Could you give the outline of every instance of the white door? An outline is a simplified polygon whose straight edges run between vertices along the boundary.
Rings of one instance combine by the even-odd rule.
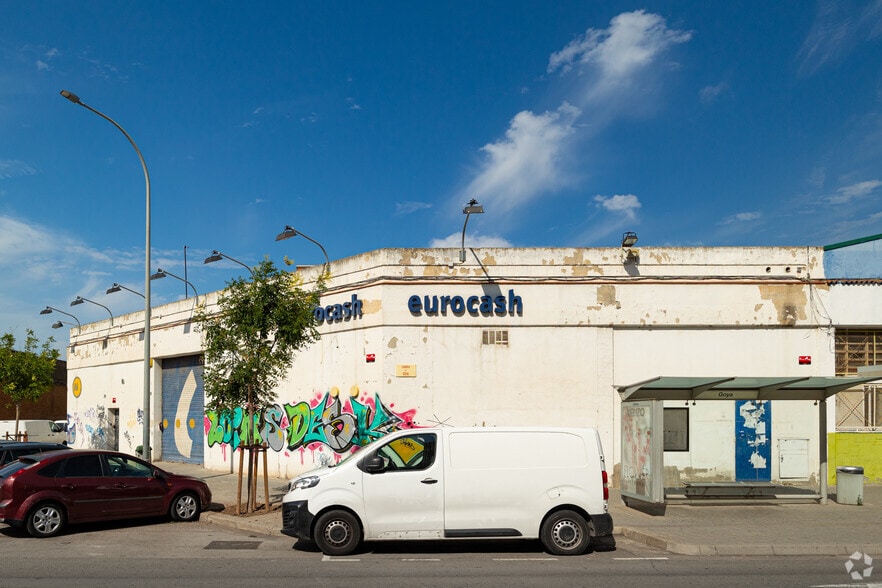
[[[779,479],[807,479],[809,475],[808,453],[809,439],[780,439],[778,443],[779,455]]]
[[[383,458],[387,468],[382,472],[374,474],[363,472],[363,492],[365,507],[365,539],[400,538],[439,538],[443,536],[443,464],[437,449],[438,435],[414,432],[410,435],[396,438],[371,451]]]

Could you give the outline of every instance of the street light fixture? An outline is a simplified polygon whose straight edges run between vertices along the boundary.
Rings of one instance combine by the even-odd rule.
[[[244,263],[217,250],[213,250],[211,255],[204,260],[204,264],[207,264],[222,260],[223,259],[227,259],[236,263],[246,268],[250,273],[253,279],[255,276],[253,269]]]
[[[286,225],[283,231],[276,236],[275,240],[279,241],[294,237],[299,235],[312,242],[320,248],[326,259],[324,273],[327,276],[330,272],[330,263],[328,255],[324,247],[320,243],[301,232],[297,231],[289,225]]]
[[[150,209],[151,199],[150,180],[148,170],[143,157],[137,145],[127,132],[115,121],[106,115],[82,102],[76,95],[66,90],[61,90],[61,95],[75,104],[79,105],[96,114],[109,122],[123,134],[133,147],[138,157],[144,173],[146,189],[145,242],[145,283],[144,340],[143,379],[143,411],[144,415],[143,438],[143,451],[142,456],[147,462],[151,461],[150,429],[151,425],[150,394],[150,342],[151,320],[150,272],[151,262],[151,231],[150,224],[151,216]]]
[[[160,279],[164,278],[167,276],[175,278],[183,282],[193,289],[194,295],[198,298],[198,293],[195,287],[192,283],[181,277],[160,268],[157,272],[149,276],[149,280]]]
[[[56,308],[47,305],[45,309],[41,310],[39,314],[43,315],[50,314],[54,311],[65,315],[71,317],[76,321],[78,329],[77,331],[78,335],[81,327],[80,321],[78,320],[76,316]],[[54,326],[53,324],[53,328],[57,328]]]
[[[111,321],[111,326],[113,326],[113,317],[112,313],[109,308],[101,304],[81,296],[77,296],[75,300],[70,303],[70,306],[73,306],[81,304],[84,302],[88,302],[95,305],[100,306],[106,310],[107,310],[110,315]]]
[[[462,237],[460,257],[460,263],[464,263],[466,260],[466,254],[464,242],[467,223],[471,214],[483,214],[484,212],[483,206],[478,203],[476,199],[472,198],[463,208],[463,212],[466,216],[462,231]]]
[[[143,294],[118,283],[114,283],[111,287],[106,290],[106,294],[109,294],[121,291],[122,290],[126,290],[144,298],[146,297]]]

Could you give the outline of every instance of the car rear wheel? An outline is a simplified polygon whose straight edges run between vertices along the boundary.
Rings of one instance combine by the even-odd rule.
[[[315,525],[314,538],[315,543],[324,554],[332,556],[342,556],[351,554],[357,548],[361,541],[361,528],[357,518],[347,511],[337,510],[328,512],[320,516]]]
[[[30,535],[37,538],[45,538],[54,536],[60,533],[64,526],[66,519],[64,511],[58,504],[52,503],[44,503],[38,505],[28,513],[26,524],[27,528]]]
[[[171,518],[176,521],[180,521],[187,522],[197,520],[200,515],[200,505],[199,500],[196,495],[190,492],[185,492],[176,496],[171,503],[170,512]]]
[[[542,525],[540,535],[542,544],[552,555],[580,555],[587,550],[590,539],[588,524],[583,517],[574,511],[563,510],[554,513],[547,518]]]

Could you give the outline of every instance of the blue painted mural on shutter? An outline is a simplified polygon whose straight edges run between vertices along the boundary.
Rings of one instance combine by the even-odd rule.
[[[735,401],[735,435],[736,481],[771,481],[771,401],[748,401]]]
[[[162,457],[164,461],[200,464],[204,464],[204,397],[203,368],[201,355],[162,359]]]

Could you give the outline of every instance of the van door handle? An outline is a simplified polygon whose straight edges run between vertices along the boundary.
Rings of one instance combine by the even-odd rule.
[[[421,479],[421,483],[426,484],[434,484],[438,482],[438,479],[426,478],[422,480]]]

